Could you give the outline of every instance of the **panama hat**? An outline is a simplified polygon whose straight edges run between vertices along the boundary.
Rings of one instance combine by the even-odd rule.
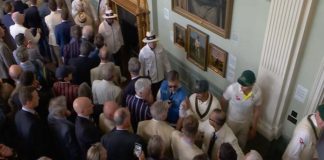
[[[102,17],[106,19],[106,18],[110,19],[111,18],[116,18],[117,16],[117,14],[114,14],[112,10],[110,9],[106,9],[105,13]]]
[[[146,36],[143,40],[144,44],[145,43],[155,42],[159,40],[158,39],[156,35],[152,32],[148,32],[147,31]]]

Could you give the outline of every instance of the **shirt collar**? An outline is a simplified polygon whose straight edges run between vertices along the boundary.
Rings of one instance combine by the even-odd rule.
[[[22,110],[23,110],[32,114],[36,115],[37,113],[34,109],[30,109],[24,106],[23,105]]]
[[[90,116],[86,116],[78,114],[80,115],[77,116],[88,119],[89,120],[90,120]]]

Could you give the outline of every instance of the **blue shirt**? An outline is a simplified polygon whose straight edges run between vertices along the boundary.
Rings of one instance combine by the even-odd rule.
[[[164,80],[161,85],[160,88],[161,101],[169,100],[171,101],[171,105],[169,109],[168,114],[167,120],[169,123],[176,124],[177,121],[179,117],[179,111],[181,102],[187,97],[187,92],[183,87],[179,87],[172,95],[170,91],[169,92],[168,81],[166,80]]]

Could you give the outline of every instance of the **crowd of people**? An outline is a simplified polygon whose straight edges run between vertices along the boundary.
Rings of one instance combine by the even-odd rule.
[[[125,50],[123,37],[132,38],[123,35],[116,15],[108,6],[103,12],[101,2],[97,12],[88,0],[75,0],[69,4],[62,0],[45,0],[40,7],[35,0],[29,0],[29,5],[19,0],[9,0],[4,3],[4,15],[1,19],[0,34],[0,159],[14,159],[33,160],[37,159],[78,160],[128,160],[137,159],[162,160],[167,159],[192,160],[232,160],[241,159],[259,160],[263,158],[253,149],[245,155],[244,151],[247,140],[255,137],[262,104],[262,92],[256,83],[256,78],[253,72],[249,70],[244,71],[236,82],[227,87],[219,101],[209,90],[209,82],[205,80],[197,80],[193,86],[193,94],[189,95],[188,91],[181,85],[179,73],[172,69],[168,59],[154,32],[148,32],[143,40],[146,45],[140,50],[138,56],[126,60],[121,55]],[[131,78],[127,80],[128,75],[122,75],[121,61],[128,61],[128,71]],[[324,109],[320,109],[316,118],[324,116]]]

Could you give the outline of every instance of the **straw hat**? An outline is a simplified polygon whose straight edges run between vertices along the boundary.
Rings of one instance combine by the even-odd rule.
[[[155,42],[158,41],[158,37],[152,32],[148,32],[147,31],[146,36],[143,40],[144,44],[145,43]]]

